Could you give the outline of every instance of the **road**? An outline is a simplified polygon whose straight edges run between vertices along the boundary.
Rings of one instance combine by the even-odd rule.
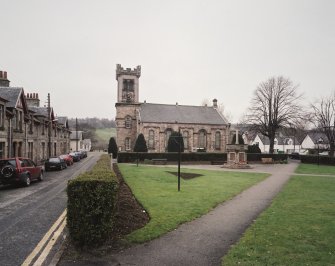
[[[67,199],[66,190],[67,182],[81,173],[91,169],[102,153],[94,152],[90,152],[88,157],[62,171],[45,172],[43,182],[34,182],[28,187],[0,186],[0,265],[4,266],[21,265],[61,214],[65,210]]]

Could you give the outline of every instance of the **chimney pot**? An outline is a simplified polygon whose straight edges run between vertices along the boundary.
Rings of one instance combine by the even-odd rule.
[[[4,79],[7,79],[7,73],[8,72],[4,71]]]
[[[217,99],[213,99],[213,107],[215,107],[216,109],[217,105]]]
[[[0,79],[4,78],[3,77],[3,71],[0,71]]]
[[[40,98],[38,97],[38,93],[36,93],[36,99]]]

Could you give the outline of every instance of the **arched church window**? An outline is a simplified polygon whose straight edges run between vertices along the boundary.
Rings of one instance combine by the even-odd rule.
[[[184,148],[185,150],[188,149],[188,145],[189,133],[188,131],[184,131],[183,134]]]
[[[172,131],[172,129],[168,128],[170,129],[166,129],[165,138],[165,146],[167,149],[169,139],[171,135]]]
[[[216,150],[220,150],[221,148],[221,134],[218,130],[215,134],[215,148]]]
[[[131,146],[131,142],[130,138],[127,137],[125,140],[125,150],[128,151],[129,151]]]
[[[207,135],[206,137],[206,131],[204,130],[200,130],[199,132],[198,143],[198,147],[201,148],[206,148],[207,138],[206,140]]]
[[[127,128],[131,128],[132,120],[130,116],[126,116],[125,121],[125,127]]]
[[[149,149],[154,149],[154,130],[149,130],[148,146]]]

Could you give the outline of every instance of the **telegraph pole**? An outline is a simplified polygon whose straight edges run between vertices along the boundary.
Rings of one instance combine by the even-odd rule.
[[[78,121],[76,117],[76,151],[78,151]]]
[[[47,100],[47,108],[49,121],[48,128],[48,155],[50,159],[51,156],[51,133],[52,123],[51,114],[50,97],[50,93],[48,93]]]

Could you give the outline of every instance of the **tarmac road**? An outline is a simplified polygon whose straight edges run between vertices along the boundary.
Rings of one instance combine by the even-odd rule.
[[[0,265],[4,266],[21,265],[61,214],[65,210],[67,201],[66,188],[68,180],[89,169],[95,164],[101,153],[88,153],[88,157],[62,171],[45,172],[43,182],[34,182],[28,187],[0,186]]]

